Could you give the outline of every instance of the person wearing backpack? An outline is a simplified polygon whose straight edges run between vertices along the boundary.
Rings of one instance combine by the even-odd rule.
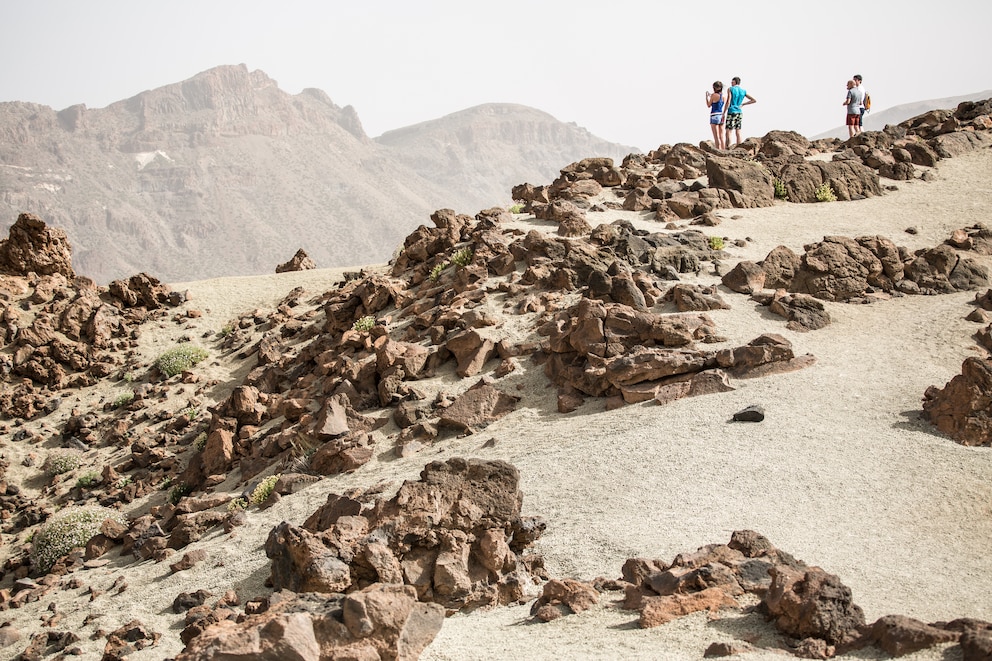
[[[869,112],[871,108],[871,100],[870,96],[862,84],[862,76],[859,74],[855,74],[853,78],[855,85],[862,93],[862,103],[860,109],[859,125],[863,131],[864,115]]]
[[[844,102],[841,104],[846,106],[846,123],[849,133],[849,138],[853,137],[861,132],[861,116],[863,96],[860,90],[856,85],[854,80],[848,80],[846,84],[847,88],[847,93]]]

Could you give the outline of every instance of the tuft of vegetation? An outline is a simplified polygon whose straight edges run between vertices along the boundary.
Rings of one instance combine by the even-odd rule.
[[[79,467],[81,463],[82,456],[79,451],[68,449],[56,450],[49,454],[42,465],[42,468],[47,475],[51,477],[69,472]]]
[[[198,407],[190,405],[184,408],[178,413],[182,416],[185,416],[191,420],[195,419],[199,415],[199,411]]]
[[[227,506],[227,511],[232,512],[241,511],[246,510],[249,504],[247,499],[243,497],[237,497],[229,502]]]
[[[815,191],[815,197],[818,202],[829,202],[836,201],[836,196],[829,183],[822,183]]]
[[[121,408],[126,406],[133,401],[135,396],[133,391],[125,391],[116,396],[112,403],[112,408]]]
[[[189,495],[192,490],[187,484],[177,484],[170,489],[168,500],[170,504],[177,505],[181,499]]]
[[[94,471],[88,471],[77,479],[76,485],[82,489],[88,489],[100,483],[101,482],[101,478],[100,474]]]
[[[282,474],[274,474],[263,479],[255,488],[250,495],[248,501],[252,504],[259,505],[265,502],[269,497],[273,491],[276,483]]]
[[[201,347],[195,346],[188,343],[183,343],[159,356],[155,363],[156,368],[168,378],[189,370],[195,365],[208,357],[208,352]]]
[[[456,251],[452,256],[451,262],[458,267],[463,267],[467,266],[472,262],[474,255],[473,249],[467,246]]]
[[[788,195],[785,184],[782,180],[775,179],[773,183],[774,187],[774,194],[775,198],[783,200],[787,199]]]
[[[73,548],[85,546],[90,539],[99,533],[102,522],[109,519],[124,525],[128,524],[126,518],[116,510],[102,506],[90,505],[79,507],[71,507],[58,512],[42,524],[32,539],[31,562],[42,572],[48,572],[56,561],[70,552]]]
[[[712,250],[718,251],[724,249],[724,241],[722,237],[716,236],[709,236],[709,245]]]
[[[513,205],[508,208],[508,211],[513,214],[519,214],[523,213],[524,205],[519,203]]]
[[[196,451],[202,451],[205,447],[207,442],[208,436],[206,432],[200,432],[196,437],[193,444]]]
[[[367,315],[360,318],[354,322],[352,327],[354,331],[363,333],[371,331],[376,325],[377,321],[374,315]]]
[[[436,282],[440,277],[443,271],[449,266],[449,262],[442,262],[435,265],[431,270],[429,277],[432,282]]]
[[[133,476],[121,476],[117,481],[114,486],[118,489],[122,489],[129,485],[133,482]]]

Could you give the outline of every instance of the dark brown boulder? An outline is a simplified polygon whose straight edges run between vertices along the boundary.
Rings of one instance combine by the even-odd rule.
[[[821,639],[832,645],[841,645],[854,641],[865,626],[864,612],[853,601],[851,591],[838,577],[815,567],[800,571],[780,564],[769,569],[772,579],[771,585],[761,604],[780,631],[799,639],[811,637]]]
[[[931,385],[924,394],[923,414],[928,421],[960,444],[968,446],[992,446],[992,361],[970,356],[963,362],[961,374],[954,377],[941,389]]]
[[[722,276],[721,281],[723,285],[736,292],[746,294],[751,294],[764,288],[767,275],[764,269],[759,265],[753,262],[744,260],[740,262],[728,272]]]
[[[731,157],[709,156],[706,160],[706,172],[710,187],[740,193],[739,203],[733,205],[747,208],[771,206],[774,202],[773,176],[765,167],[756,162]]]

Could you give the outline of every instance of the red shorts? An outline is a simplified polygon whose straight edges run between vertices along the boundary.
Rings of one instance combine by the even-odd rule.
[[[847,118],[846,123],[847,126],[860,126],[860,114],[847,114]]]

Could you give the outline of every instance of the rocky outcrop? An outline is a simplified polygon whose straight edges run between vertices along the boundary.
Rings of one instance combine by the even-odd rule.
[[[958,255],[951,246],[944,245],[912,254],[883,237],[871,236],[853,238],[832,236],[807,246],[800,257],[784,246],[774,249],[761,264],[765,273],[764,286],[808,295],[827,301],[845,301],[863,298],[874,291],[931,294],[977,289],[988,283],[988,271],[972,259]],[[742,291],[748,285],[735,283],[743,277],[735,273],[726,280]]]
[[[694,343],[714,335],[714,323],[703,314],[672,315],[663,317],[637,311],[625,305],[602,303],[586,299],[564,312],[545,328],[548,338],[544,346],[547,357],[544,369],[549,378],[561,388],[596,397],[620,396],[629,403],[657,398],[660,404],[682,396],[714,392],[702,384],[710,382],[702,373],[707,373],[724,383],[724,373],[740,377],[793,370],[812,364],[812,356],[795,357],[789,343],[782,337],[764,336],[757,338],[748,346],[712,351],[696,349]]]
[[[932,424],[959,443],[968,446],[992,446],[992,361],[976,357],[969,357],[963,362],[961,374],[954,377],[942,388],[931,386],[924,392],[923,411],[924,417]]]
[[[410,587],[419,600],[440,604],[450,611],[470,610],[483,606],[506,604],[522,599],[525,587],[542,574],[540,557],[526,551],[541,534],[544,522],[520,515],[522,501],[516,468],[502,462],[453,459],[429,464],[422,471],[420,481],[404,483],[395,497],[365,506],[361,502],[334,494],[300,527],[284,522],[272,530],[264,547],[272,561],[271,582],[275,588],[306,592],[348,592],[378,583]]]
[[[190,641],[175,661],[209,661],[220,658],[295,659],[303,661],[337,658],[360,659],[392,659],[398,661],[414,661],[440,631],[444,616],[443,609],[439,605],[417,601],[415,590],[408,586],[376,584],[365,589],[347,594],[326,594],[277,592],[266,600],[263,612],[249,616],[238,622],[226,619],[210,626]]]
[[[8,238],[0,241],[0,272],[12,275],[25,276],[33,273],[42,276],[60,275],[71,281],[75,276],[72,265],[72,252],[65,230],[49,228],[41,218],[29,213],[21,213],[9,230]]]
[[[304,250],[300,248],[289,261],[277,266],[275,272],[278,273],[307,270],[315,269],[317,267],[315,262],[310,258]]]
[[[644,628],[658,626],[696,611],[709,611],[714,617],[720,609],[740,609],[749,595],[760,600],[757,608],[776,629],[788,638],[790,650],[799,658],[827,658],[873,646],[893,656],[900,656],[946,643],[960,643],[966,658],[984,659],[977,650],[986,649],[992,639],[992,623],[970,620],[926,624],[904,616],[888,615],[870,624],[866,623],[862,609],[854,602],[852,592],[839,578],[818,567],[811,566],[776,548],[763,536],[753,531],[741,530],[733,533],[729,543],[703,546],[694,552],[679,554],[672,562],[643,558],[630,558],[623,566],[621,584],[626,586],[623,607],[640,612],[639,625]],[[743,640],[723,645],[745,645],[744,649],[754,651],[754,647]]]

